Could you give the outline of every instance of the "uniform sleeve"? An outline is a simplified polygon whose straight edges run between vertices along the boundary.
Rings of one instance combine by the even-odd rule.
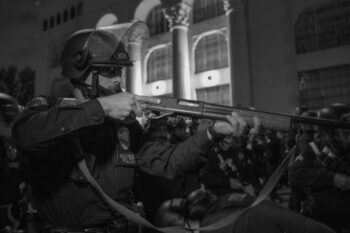
[[[157,176],[161,176],[165,178],[172,179],[176,177],[185,175],[186,174],[198,172],[207,162],[207,155],[210,149],[213,145],[213,142],[208,138],[206,130],[191,137],[184,142],[179,144],[170,144],[164,141],[150,141],[145,143],[137,153],[136,158],[138,167],[143,171],[149,174]]]
[[[104,122],[105,116],[103,109],[98,100],[92,100],[76,106],[66,107],[54,106],[44,111],[32,112],[28,111],[16,121],[12,129],[12,136],[15,141],[21,148],[34,151],[43,150],[61,141],[59,140],[79,132],[92,126],[101,124]]]
[[[310,146],[305,146],[301,151],[300,155],[296,157],[293,165],[290,171],[290,181],[292,185],[299,187],[308,187],[313,188],[330,187],[334,186],[333,181],[334,173],[330,171],[326,168],[316,164],[315,161],[315,154]]]

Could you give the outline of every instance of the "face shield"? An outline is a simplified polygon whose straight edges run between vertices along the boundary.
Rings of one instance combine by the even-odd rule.
[[[89,37],[86,42],[85,46],[89,53],[90,58],[89,63],[90,67],[95,71],[105,74],[109,72],[112,74],[120,70],[124,67],[132,66],[134,61],[142,58],[136,56],[135,58],[134,53],[132,60],[129,56],[127,49],[128,44],[134,42],[141,42],[149,37],[149,33],[148,28],[146,24],[142,22],[136,22],[129,27],[125,32],[125,28],[128,25],[113,25],[116,27],[106,28],[102,28],[94,31]],[[124,28],[124,32],[121,35],[121,32]]]

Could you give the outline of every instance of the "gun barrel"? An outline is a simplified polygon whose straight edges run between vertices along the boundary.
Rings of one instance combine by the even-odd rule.
[[[280,114],[265,112],[256,110],[246,109],[239,107],[234,107],[212,104],[204,103],[204,109],[203,116],[209,116],[210,119],[214,112],[215,114],[213,117],[216,115],[224,115],[231,114],[232,111],[236,112],[247,122],[248,126],[253,127],[254,125],[254,117],[258,117],[260,119],[262,126],[266,129],[282,131],[287,131],[290,129],[292,121],[291,122],[291,117]]]
[[[162,98],[162,104],[148,104],[146,108],[152,111],[171,113],[183,116],[201,118],[208,118],[214,120],[226,120],[226,115],[228,115],[232,112],[236,112],[242,116],[250,127],[254,126],[254,117],[258,117],[260,119],[262,126],[266,129],[282,131],[288,131],[293,123],[301,123],[338,128],[350,129],[350,123],[348,122],[333,120],[310,117],[305,117],[287,114],[270,112],[258,110],[254,110],[240,107],[235,107],[223,105],[206,103],[206,102],[181,99],[166,98]]]

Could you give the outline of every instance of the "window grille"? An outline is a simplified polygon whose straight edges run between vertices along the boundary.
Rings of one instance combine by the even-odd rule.
[[[228,51],[227,43],[223,34],[219,33],[215,33],[204,37],[199,41],[195,49],[195,73],[206,71],[207,70],[223,68],[228,66]]]
[[[341,46],[350,44],[350,1],[332,1],[331,3],[305,10],[298,19],[295,25],[295,31],[296,53],[299,54]]]
[[[325,68],[314,70],[300,72],[298,73],[299,79],[299,84],[300,100],[301,104],[308,106],[309,108],[313,108],[317,109],[334,103],[343,103],[350,104],[350,64],[346,65]]]
[[[169,24],[167,20],[165,19],[163,11],[161,5],[157,6],[149,13],[146,22],[149,28],[150,34],[151,36],[167,32],[169,31]]]
[[[196,90],[197,100],[204,101],[210,103],[218,104],[229,105],[231,104],[230,97],[229,83],[225,85],[221,85],[207,88],[203,88],[199,89]]]
[[[226,12],[224,12],[223,0],[195,0],[193,10],[193,23],[199,22],[207,19],[222,15]]]
[[[165,47],[159,48],[152,51],[147,61],[147,82],[154,82],[154,81],[170,79],[172,78],[172,50],[171,46],[167,46]]]

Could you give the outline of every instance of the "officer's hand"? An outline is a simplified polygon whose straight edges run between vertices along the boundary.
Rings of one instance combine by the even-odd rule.
[[[100,102],[106,115],[114,119],[123,120],[131,115],[142,116],[142,110],[139,103],[152,103],[159,104],[161,99],[149,97],[134,95],[130,93],[124,92],[123,93],[119,93],[112,95],[98,98],[97,100]]]
[[[226,117],[227,121],[218,121],[214,123],[208,131],[208,135],[210,139],[214,139],[219,136],[223,137],[228,136],[239,136],[243,134],[243,132],[245,132],[247,125],[246,121],[237,113],[232,111],[231,115],[227,115]]]
[[[342,190],[350,190],[350,177],[344,174],[340,174],[338,173],[334,175],[333,179],[335,187],[336,187]]]
[[[254,116],[253,118],[254,126],[250,129],[249,134],[253,136],[255,136],[259,134],[261,130],[262,125],[261,120],[257,117]]]

